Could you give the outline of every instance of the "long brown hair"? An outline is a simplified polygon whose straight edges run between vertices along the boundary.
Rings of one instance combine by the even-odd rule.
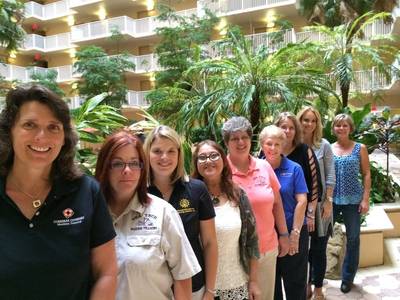
[[[197,144],[192,155],[192,160],[193,170],[192,177],[204,181],[204,179],[201,175],[198,170],[197,165],[198,154],[200,149],[203,145],[207,145],[214,148],[221,156],[223,163],[223,169],[221,174],[221,178],[220,187],[222,192],[226,194],[229,200],[231,200],[237,204],[239,204],[240,188],[233,182],[232,177],[232,172],[225,153],[222,147],[215,142],[211,140],[205,140]]]
[[[96,166],[95,177],[99,182],[103,193],[108,202],[113,196],[109,178],[110,172],[110,165],[114,154],[121,148],[127,145],[133,145],[138,152],[140,161],[144,164],[145,156],[140,139],[127,130],[122,130],[114,133],[107,138],[102,147],[99,153]],[[148,204],[147,187],[147,173],[146,168],[142,168],[136,191],[138,195],[139,202],[144,205]]]

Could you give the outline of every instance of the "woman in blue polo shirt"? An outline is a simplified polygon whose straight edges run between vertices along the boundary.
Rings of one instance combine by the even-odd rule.
[[[290,232],[290,246],[288,255],[282,257],[278,257],[276,268],[275,299],[279,300],[283,299],[281,280],[283,282],[287,300],[306,300],[307,273],[308,251],[308,232],[305,220],[305,213],[307,202],[307,193],[308,191],[301,166],[282,155],[283,148],[286,138],[284,131],[276,126],[272,125],[264,128],[260,134],[260,144],[267,160],[273,168],[281,186],[280,192],[284,208],[287,227]]]
[[[78,138],[72,127],[68,106],[61,98],[46,88],[39,86],[20,87],[8,93],[5,107],[0,116],[0,284],[0,299],[71,299],[75,300],[96,299],[114,299],[117,273],[114,242],[115,232],[103,197],[97,182],[93,179],[81,174],[74,162],[76,145]]]

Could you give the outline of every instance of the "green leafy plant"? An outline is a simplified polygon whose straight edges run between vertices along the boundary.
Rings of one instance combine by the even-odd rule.
[[[25,32],[22,27],[23,16],[24,10],[24,2],[17,0],[0,0],[0,46],[4,47],[8,52],[12,51],[16,51],[23,41],[25,36]]]
[[[88,98],[93,97],[105,91],[107,94],[104,100],[106,104],[119,108],[125,101],[127,90],[127,86],[125,82],[124,75],[126,71],[134,69],[135,65],[129,60],[126,54],[110,56],[100,47],[94,46],[88,46],[77,52],[76,56],[77,60],[74,65],[77,72],[82,74],[82,80],[78,86],[79,94]]]
[[[120,128],[126,124],[127,119],[119,113],[118,109],[102,103],[107,96],[105,92],[88,100],[78,108],[71,110],[72,118],[79,136],[80,142],[80,146],[77,152],[77,161],[79,162],[86,173],[92,174],[96,163],[97,156],[93,151],[89,144],[93,144],[102,143],[107,135]]]
[[[44,86],[48,88],[57,94],[61,97],[64,97],[65,95],[64,91],[60,88],[57,82],[57,75],[58,75],[56,70],[48,69],[44,72],[37,72],[33,71],[30,76],[31,82],[31,83],[38,84]]]

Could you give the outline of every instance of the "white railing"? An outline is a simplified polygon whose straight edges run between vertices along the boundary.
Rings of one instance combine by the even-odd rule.
[[[146,55],[139,55],[141,56],[130,55],[128,56],[128,60],[135,64],[135,69],[129,71],[136,73],[144,73],[156,71],[160,69],[157,58],[155,54],[148,54]]]
[[[79,107],[83,104],[85,99],[80,96],[73,96],[68,99],[68,105],[70,109],[74,109]]]
[[[57,51],[55,50],[68,49],[72,47],[70,39],[70,34],[68,31],[67,33],[63,33],[55,35],[47,36],[42,36],[34,34],[30,34],[26,36],[23,45],[22,50],[39,50],[44,52]]]
[[[155,34],[155,29],[159,27],[168,26],[175,26],[175,22],[161,22],[156,19],[156,17],[150,17],[139,19],[134,19],[127,16],[121,16],[115,18],[107,19],[100,21],[93,22],[77,25],[71,27],[71,35],[72,41],[81,41],[94,39],[108,37],[112,35],[113,30],[118,30],[120,33],[129,35],[136,37],[151,35]],[[177,15],[188,16],[192,14],[196,14],[197,9],[188,9],[190,10],[178,11]]]
[[[57,73],[57,77],[56,82],[66,82],[74,80],[80,77],[80,74],[73,73],[73,66],[71,65],[62,66],[49,68],[33,67],[25,67],[0,63],[0,76],[2,76],[8,81],[17,80],[23,82],[27,82],[31,81],[30,76],[34,73],[45,73],[49,70],[55,70]]]
[[[68,0],[61,0],[55,2],[43,5],[39,4],[35,2],[31,1],[25,3],[25,18],[35,18],[43,20],[47,20],[56,18],[72,14],[72,10],[70,12]]]
[[[289,30],[273,32],[262,33],[247,35],[244,37],[252,43],[254,49],[258,48],[259,46],[264,45],[268,47],[271,51],[275,51],[285,46],[290,43],[295,43],[294,29],[289,29]]]
[[[265,8],[269,6],[273,7],[281,5],[291,4],[295,4],[297,0],[205,0],[201,1],[198,1],[202,7],[206,7],[218,15],[229,14],[236,12]]]
[[[101,2],[104,0],[69,0],[69,4],[71,8],[85,5],[93,3]]]
[[[128,104],[126,105],[131,106],[135,106],[144,107],[149,106],[149,104],[146,100],[145,98],[146,94],[150,91],[134,91],[130,90],[127,92],[126,99]]]

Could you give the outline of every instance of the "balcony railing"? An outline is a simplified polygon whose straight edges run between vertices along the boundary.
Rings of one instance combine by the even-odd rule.
[[[49,52],[64,49],[68,49],[72,47],[71,40],[69,31],[68,33],[63,33],[55,35],[47,36],[43,36],[34,34],[30,34],[26,36],[22,49],[25,50],[37,50],[45,52]]]
[[[69,0],[69,4],[71,8],[72,8],[85,5],[93,3],[101,2],[104,0]]]
[[[69,8],[69,4],[68,0],[62,0],[47,4],[43,5],[36,2],[30,1],[25,3],[25,18],[36,18],[42,20],[47,20],[56,18],[68,15],[72,13]]]
[[[31,75],[34,73],[45,73],[49,70],[55,70],[57,73],[57,77],[56,82],[66,82],[70,81],[75,80],[81,76],[73,72],[73,66],[71,65],[62,66],[49,68],[33,67],[25,67],[0,63],[0,76],[4,76],[5,80],[10,81],[17,80],[23,82],[27,82],[31,81]]]
[[[133,63],[135,64],[135,70],[132,70],[132,72],[137,73],[144,73],[156,71],[160,69],[157,58],[155,54],[146,54],[148,55],[143,55],[139,56],[129,55],[128,59]]]
[[[280,5],[290,4],[294,4],[297,2],[294,0],[201,0],[203,1],[198,1],[202,7],[206,7],[218,15],[230,14],[234,12],[240,13],[239,12],[257,9],[265,8],[269,6],[274,7]]]
[[[126,96],[126,101],[127,99],[128,106],[135,106],[144,107],[149,106],[149,104],[146,100],[145,97],[149,91],[133,91],[129,90]]]
[[[151,35],[155,34],[155,29],[159,27],[168,26],[175,26],[175,22],[161,22],[156,19],[156,17],[150,17],[139,19],[134,19],[127,16],[119,16],[121,17],[112,18],[99,21],[82,24],[71,27],[71,40],[76,42],[107,37],[111,36],[113,31],[117,30],[123,34],[125,34],[136,37]],[[177,15],[188,16],[196,13],[197,9],[188,9],[190,10],[178,11]]]

